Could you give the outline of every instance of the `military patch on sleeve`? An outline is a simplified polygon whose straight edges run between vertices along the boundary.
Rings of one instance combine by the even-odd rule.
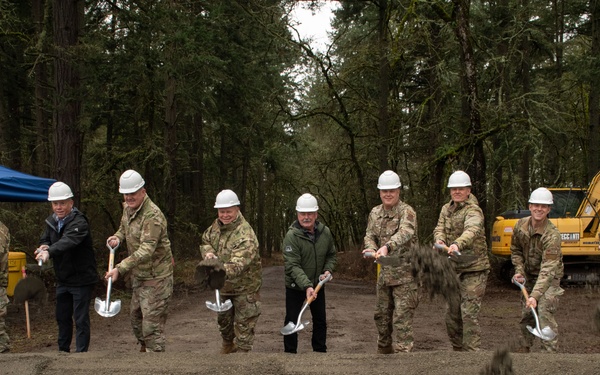
[[[555,260],[559,258],[559,255],[555,253],[546,253],[546,259],[549,260]]]
[[[411,212],[407,214],[407,220],[412,222],[413,221],[415,220],[415,216],[414,213]]]
[[[288,245],[288,246],[285,247],[284,251],[287,252],[292,252],[292,247]]]

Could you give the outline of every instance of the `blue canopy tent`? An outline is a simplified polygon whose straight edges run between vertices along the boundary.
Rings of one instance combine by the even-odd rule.
[[[48,195],[48,188],[57,180],[46,178],[38,177],[20,172],[1,166],[0,167],[0,202],[46,202]]]

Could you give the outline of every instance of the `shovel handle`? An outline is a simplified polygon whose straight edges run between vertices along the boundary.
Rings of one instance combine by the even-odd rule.
[[[512,281],[512,282],[520,288],[524,296],[526,301],[529,297],[529,295],[524,285],[513,278]]]
[[[449,247],[443,244],[435,243],[434,246],[435,248],[446,251],[447,252],[450,250]],[[454,254],[460,256],[462,252],[454,250],[456,251],[453,251]]]
[[[106,245],[110,251],[108,266],[108,271],[110,272],[114,267],[114,262],[115,252],[118,247],[119,247],[120,243],[115,246],[116,247],[111,247],[107,240],[107,242]]]
[[[315,288],[314,291],[313,296],[312,296],[308,299],[307,300],[308,304],[309,304],[314,301],[315,298],[316,300],[316,296],[317,294],[324,284],[330,280],[331,280],[331,274],[329,274],[322,280],[321,280]]]

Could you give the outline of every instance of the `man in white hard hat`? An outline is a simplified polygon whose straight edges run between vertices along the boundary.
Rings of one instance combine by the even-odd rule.
[[[536,323],[531,308],[537,308],[540,327],[549,327],[558,334],[558,327],[554,315],[557,309],[559,297],[565,291],[559,286],[564,272],[561,247],[561,237],[559,231],[547,218],[554,200],[552,194],[548,189],[542,187],[535,190],[531,193],[529,200],[529,208],[531,216],[520,219],[514,227],[511,243],[511,260],[515,269],[514,279],[524,285],[529,294],[529,298],[523,303],[522,316],[520,324],[522,334],[521,345],[517,352],[529,352],[534,342],[535,337],[528,331],[527,326],[535,327]],[[541,340],[542,348],[548,352],[556,352],[558,348],[558,335],[550,340]]]
[[[159,207],[149,198],[144,187],[145,181],[139,173],[133,170],[127,170],[121,176],[119,182],[119,192],[123,194],[124,200],[122,217],[118,231],[107,239],[107,243],[114,248],[125,240],[127,244],[128,256],[119,263],[109,272],[105,273],[105,279],[112,277],[113,282],[126,273],[130,272],[132,277],[132,293],[130,313],[131,322],[134,334],[141,347],[140,352],[164,352],[166,344],[164,329],[168,314],[168,309],[173,290],[173,260],[170,241],[168,236],[166,219]]]
[[[315,296],[315,288],[319,282],[324,279],[334,271],[337,261],[337,254],[333,237],[329,228],[317,220],[319,207],[316,199],[313,195],[306,193],[299,197],[296,204],[297,218],[290,226],[283,242],[283,252],[285,268],[286,302],[286,316],[284,322],[284,326],[291,322],[296,323],[304,301]],[[327,352],[326,340],[327,336],[326,306],[325,287],[321,287],[315,300],[309,305],[313,322],[311,345],[314,352]],[[297,353],[298,339],[298,333],[284,335],[284,351],[288,353]]]
[[[252,350],[255,335],[254,330],[261,312],[261,305],[259,291],[262,284],[262,268],[260,258],[258,240],[250,224],[246,221],[239,208],[240,202],[237,195],[231,190],[227,189],[222,191],[217,195],[214,207],[217,211],[217,218],[203,234],[200,249],[202,259],[210,259],[217,258],[222,262],[226,272],[225,282],[219,293],[225,299],[230,299],[233,305],[231,309],[218,313],[217,320],[222,340],[221,354],[227,354],[237,352],[248,352]]]
[[[448,256],[467,255],[473,260],[456,262],[455,267],[460,286],[460,300],[452,299],[448,301],[446,316],[446,326],[448,335],[454,351],[479,351],[481,340],[481,330],[478,318],[490,268],[485,235],[484,216],[476,198],[471,192],[471,179],[465,171],[456,171],[449,178],[447,187],[450,191],[451,200],[442,207],[436,227],[433,234],[435,243],[447,246]]]
[[[40,239],[38,248],[36,252],[36,259],[45,262],[52,258],[57,283],[56,292],[56,317],[58,325],[58,349],[62,352],[70,352],[73,332],[73,323],[75,323],[76,352],[87,352],[90,344],[90,323],[89,308],[94,287],[99,280],[96,265],[95,255],[88,220],[83,213],[74,207],[73,194],[69,186],[62,182],[57,182],[50,186],[48,193],[48,199],[51,203],[53,213],[45,221],[45,229]]]
[[[415,310],[419,301],[418,285],[412,273],[412,268],[409,253],[418,242],[417,237],[417,214],[411,206],[400,200],[400,193],[401,183],[398,174],[388,169],[380,175],[377,186],[382,204],[375,207],[370,211],[364,242],[363,254],[375,252],[376,256],[390,256],[400,258],[402,264],[391,266],[382,266],[377,281],[377,303],[374,318],[378,332],[377,353],[382,354],[390,354],[412,351],[414,341],[412,324]]]

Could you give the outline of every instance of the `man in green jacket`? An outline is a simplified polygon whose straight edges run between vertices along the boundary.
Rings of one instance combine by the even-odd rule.
[[[456,302],[450,301],[447,307],[446,316],[446,327],[454,351],[475,351],[479,350],[481,339],[481,331],[478,318],[490,268],[485,235],[484,216],[476,198],[471,192],[471,179],[465,171],[456,171],[449,178],[447,187],[450,189],[451,201],[443,206],[440,213],[437,225],[434,230],[434,243],[447,245],[449,257],[458,254],[472,256],[472,260],[465,262],[456,262],[455,266],[460,285],[460,300]]]
[[[522,346],[516,351],[521,352],[529,352],[535,337],[528,331],[527,326],[535,326],[535,320],[531,308],[537,308],[540,326],[544,327],[548,326],[556,333],[558,333],[558,326],[554,316],[559,303],[559,296],[565,292],[559,285],[564,273],[561,245],[561,238],[558,228],[547,218],[554,200],[552,194],[547,188],[538,188],[532,192],[529,201],[529,208],[531,216],[520,219],[515,226],[511,242],[511,260],[515,268],[514,279],[525,286],[529,293],[529,297],[523,304],[522,317],[520,324],[522,335]],[[542,348],[548,352],[556,352],[558,348],[558,336],[550,340],[541,340]]]
[[[231,300],[233,307],[227,311],[219,312],[217,319],[222,341],[221,355],[236,352],[248,352],[252,349],[255,335],[254,330],[261,312],[261,305],[259,291],[262,284],[262,269],[260,257],[258,240],[250,224],[246,221],[239,208],[240,202],[234,191],[226,189],[217,194],[215,205],[218,211],[218,216],[210,227],[203,233],[200,251],[203,259],[217,258],[223,262],[226,273],[225,285],[220,289],[220,295]]]
[[[296,323],[299,314],[305,300],[315,296],[314,289],[318,283],[332,273],[335,267],[337,260],[336,250],[333,237],[328,227],[318,221],[318,206],[316,198],[310,194],[305,194],[297,199],[297,220],[290,226],[283,243],[283,252],[285,267],[286,305],[286,314],[284,326],[291,322]],[[326,338],[327,333],[325,288],[322,287],[317,298],[310,304],[310,308],[313,321],[312,346],[314,352],[327,352]],[[284,336],[284,351],[288,353],[297,353],[298,339],[297,333]]]
[[[105,279],[112,277],[113,282],[121,275],[131,271],[133,292],[131,302],[130,316],[133,331],[141,347],[140,352],[164,352],[166,342],[164,330],[168,314],[169,303],[173,290],[173,259],[170,242],[167,231],[167,221],[160,209],[149,198],[144,187],[145,182],[139,173],[133,170],[127,170],[121,175],[120,180],[119,192],[124,195],[124,207],[119,230],[107,239],[107,243],[113,248],[126,240],[129,257],[124,259],[105,275]]]

